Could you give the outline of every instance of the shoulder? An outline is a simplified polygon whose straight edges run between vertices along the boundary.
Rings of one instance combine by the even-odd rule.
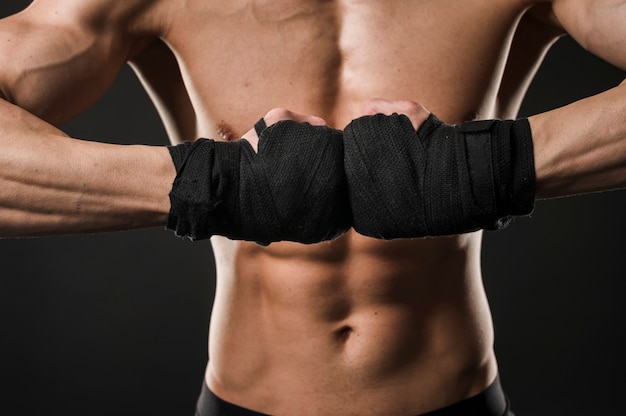
[[[162,35],[167,26],[167,9],[178,0],[34,0],[26,9],[11,18],[17,20],[22,24],[31,24],[40,27],[47,27],[53,30],[61,30],[78,36],[95,39],[108,43],[114,48],[124,45],[123,48],[129,50],[129,56],[134,54]]]
[[[70,25],[78,29],[89,30],[95,32],[101,32],[112,31],[129,34],[145,32],[158,32],[160,24],[164,24],[165,13],[159,13],[169,1],[165,0],[34,0],[22,13],[23,17],[38,23],[46,23],[65,26]]]

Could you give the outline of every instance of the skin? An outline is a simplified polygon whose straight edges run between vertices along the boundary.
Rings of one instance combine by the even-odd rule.
[[[205,136],[229,141],[243,136],[256,146],[256,134],[249,128],[264,113],[268,124],[288,118],[341,128],[363,114],[402,112],[410,117],[416,129],[431,111],[449,124],[478,118],[514,118],[527,85],[548,47],[563,33],[570,33],[588,50],[626,70],[625,28],[626,2],[614,0],[488,0],[359,1],[353,0],[208,1],[204,0],[36,0],[26,11],[0,21],[0,95],[0,135],[3,151],[0,155],[0,231],[3,236],[33,235],[138,228],[164,224],[169,208],[168,193],[175,174],[166,150],[158,147],[110,145],[69,138],[55,127],[76,116],[105,92],[122,65],[130,62],[154,101],[173,143]],[[206,382],[217,395],[241,406],[271,414],[330,415],[414,415],[440,408],[483,391],[497,375],[491,315],[480,277],[481,232],[451,237],[382,242],[350,232],[335,241],[312,245],[281,242],[266,247],[214,237],[212,241],[216,259],[217,287],[211,321]],[[625,84],[606,92],[530,119],[534,140],[539,197],[552,197],[623,187],[626,183]]]

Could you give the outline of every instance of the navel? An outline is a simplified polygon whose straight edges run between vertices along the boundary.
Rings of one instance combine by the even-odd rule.
[[[347,342],[348,339],[353,331],[353,328],[349,326],[345,325],[338,329],[335,333],[337,340],[343,343]]]

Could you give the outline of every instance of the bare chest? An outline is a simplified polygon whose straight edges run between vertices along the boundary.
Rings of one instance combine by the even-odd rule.
[[[176,55],[187,89],[197,113],[201,132],[207,134],[217,131],[222,124],[227,124],[239,135],[245,132],[255,120],[271,108],[280,107],[321,116],[338,129],[359,115],[364,101],[370,98],[409,99],[420,102],[447,119],[465,118],[472,113],[485,112],[495,94],[517,20],[524,9],[523,1],[467,0],[387,0],[383,1],[331,0],[237,0],[227,2],[193,0],[180,3],[185,5],[171,12],[169,27],[164,39]]]

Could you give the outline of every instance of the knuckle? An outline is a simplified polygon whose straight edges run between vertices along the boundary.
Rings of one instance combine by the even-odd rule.
[[[269,121],[273,122],[285,119],[287,119],[291,118],[291,113],[289,110],[282,108],[274,108],[267,113],[265,117],[266,121]]]
[[[403,101],[402,103],[401,101],[401,106],[402,110],[408,113],[413,113],[419,111],[420,107],[416,102],[412,101]]]
[[[314,125],[326,125],[326,121],[322,118],[317,116],[309,116],[307,121],[311,124]]]

